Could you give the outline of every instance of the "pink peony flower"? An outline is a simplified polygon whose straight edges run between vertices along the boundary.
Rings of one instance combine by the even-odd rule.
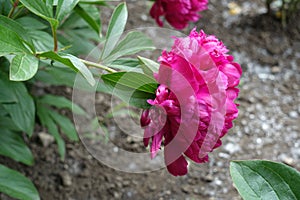
[[[160,84],[156,91],[156,98],[147,102],[152,105],[152,109],[144,110],[141,117],[141,125],[144,129],[144,145],[148,146],[151,140],[150,152],[153,159],[160,149],[163,142],[164,148],[165,163],[169,172],[175,176],[187,174],[187,163],[185,156],[197,163],[203,163],[208,161],[208,153],[221,145],[221,139],[233,125],[232,121],[237,117],[238,113],[237,105],[234,102],[238,95],[239,91],[237,87],[239,83],[242,71],[240,65],[233,61],[233,56],[227,54],[228,50],[215,36],[207,35],[202,31],[198,33],[194,28],[188,37],[182,38],[176,38],[173,46],[170,52],[164,51],[159,59],[161,64],[158,73],[154,75],[159,84]]]
[[[196,20],[197,22],[200,17],[199,12],[207,9],[207,6],[208,0],[156,0],[152,7],[150,11],[150,14],[154,19],[155,17],[156,21],[159,26],[163,26],[163,23],[160,18],[161,16],[165,16],[166,20],[175,28],[177,29],[181,29],[185,28],[188,24],[189,21],[195,22]]]

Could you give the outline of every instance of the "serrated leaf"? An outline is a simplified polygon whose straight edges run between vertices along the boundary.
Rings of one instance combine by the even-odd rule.
[[[78,138],[76,130],[73,124],[70,119],[62,115],[61,115],[54,111],[50,110],[49,109],[49,113],[53,120],[54,121],[58,124],[63,132],[69,139],[74,141],[78,141]]]
[[[39,101],[44,104],[49,104],[47,105],[55,106],[55,107],[60,109],[62,108],[66,108],[70,110],[76,114],[81,115],[83,115],[87,113],[81,108],[77,105],[72,102],[66,98],[61,96],[48,95],[44,95]]]
[[[105,59],[112,51],[114,48],[123,32],[127,21],[128,13],[126,5],[126,3],[120,3],[115,9],[110,20],[107,32],[106,33],[106,39],[102,53],[101,58],[101,60]]]
[[[11,19],[7,17],[3,16],[0,15],[0,23],[3,27],[4,26],[14,32],[21,38],[22,38],[25,43],[29,46],[33,53],[35,53],[35,49],[30,36],[29,35],[26,29],[23,28],[21,24],[18,23],[18,22]]]
[[[32,154],[30,150],[24,142],[21,133],[17,133],[7,129],[5,129],[1,125],[0,138],[0,154],[11,158],[15,160],[16,161],[21,162],[27,165],[32,165],[34,161],[33,155]]]
[[[29,94],[25,86],[22,82],[17,82],[9,81],[5,74],[0,74],[0,82],[5,85],[6,89],[10,91],[13,97],[13,102],[8,103],[4,103],[2,104],[5,109],[10,115],[13,121],[19,129],[25,132],[30,136],[32,135],[34,127],[35,117],[35,107],[34,102],[32,98]]]
[[[135,31],[128,33],[124,39],[119,42],[119,43],[113,50],[108,57],[103,60],[104,63],[110,63],[120,57],[128,55],[132,55],[141,51],[146,50],[154,50],[155,48],[151,39],[142,33],[140,32]]]
[[[138,58],[141,64],[141,67],[144,73],[150,76],[154,75],[153,74],[153,73],[157,73],[159,69],[159,67],[160,65],[152,60],[150,60],[150,59],[139,56],[138,57]]]
[[[95,79],[94,79],[92,74],[85,64],[81,62],[78,58],[70,54],[66,54],[62,53],[58,54],[52,51],[48,51],[50,52],[46,52],[39,55],[41,57],[45,57],[62,63],[69,67],[70,67],[76,71],[79,71],[88,82],[92,85],[96,84],[95,83]]]
[[[14,57],[10,66],[10,80],[15,81],[25,81],[33,77],[36,73],[38,69],[39,60],[34,56],[30,54],[19,54]]]
[[[95,21],[91,15],[87,12],[86,11],[82,6],[78,5],[75,8],[76,13],[81,16],[81,18],[85,20],[94,31],[98,34],[100,33],[101,22],[99,19],[97,23],[96,19]],[[100,15],[99,18],[100,20]]]
[[[23,200],[39,200],[40,198],[37,190],[33,184],[30,180],[20,173],[14,170],[8,168],[3,165],[0,164],[0,192],[2,192],[12,197]]]
[[[58,146],[58,151],[62,160],[65,158],[65,143],[63,139],[61,137],[58,130],[57,126],[51,117],[49,113],[48,108],[44,107],[40,102],[37,102],[37,114],[40,120],[42,125],[47,128],[49,133],[54,137]]]
[[[62,21],[64,17],[68,15],[73,9],[77,4],[80,1],[78,0],[58,0],[57,4],[56,13],[56,18],[58,21]]]
[[[230,173],[234,183],[237,189],[242,197],[247,200],[268,200],[272,199],[277,200],[284,200],[282,199],[291,200],[295,200],[300,199],[300,192],[299,188],[300,182],[300,173],[293,168],[288,166],[281,163],[274,162],[262,160],[249,160],[247,161],[232,161],[230,164]]]

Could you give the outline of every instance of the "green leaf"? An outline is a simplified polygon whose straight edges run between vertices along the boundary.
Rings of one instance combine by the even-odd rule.
[[[250,160],[248,161],[234,161],[230,163],[230,170],[231,176],[236,187],[240,194],[244,199],[259,200],[284,200],[282,199],[291,200],[295,200],[300,199],[300,192],[299,188],[300,182],[300,173],[291,167],[288,166],[281,163],[274,162],[261,160]]]
[[[129,71],[140,72],[141,74],[142,70],[139,68],[140,64],[139,61],[137,59],[127,58],[122,58],[115,60],[109,64],[107,65],[112,68],[117,69],[124,71]]]
[[[151,77],[141,73],[133,72],[116,72],[118,73],[106,74],[101,76],[102,79],[107,86],[111,88],[111,93],[117,96],[125,102],[136,107],[141,108],[148,108],[151,106],[147,102],[148,99],[155,99],[155,91],[158,85],[156,81]]]
[[[6,0],[0,0],[0,14],[3,15],[7,16],[12,8],[12,3],[10,1]]]
[[[54,111],[50,110],[49,109],[49,113],[53,120],[54,121],[59,125],[61,129],[69,139],[74,141],[78,141],[78,138],[76,130],[73,124],[70,119],[62,115],[61,115]]]
[[[34,102],[31,96],[29,95],[27,90],[25,86],[22,82],[17,82],[9,81],[5,75],[0,73],[0,85],[5,85],[5,86],[11,93],[13,97],[14,102],[2,104],[5,109],[10,115],[13,121],[19,129],[20,129],[25,132],[30,136],[32,135],[34,127],[35,117],[35,107]]]
[[[58,130],[57,126],[50,115],[49,112],[48,108],[44,107],[43,104],[38,101],[37,102],[37,114],[40,120],[42,125],[47,128],[49,132],[55,139],[58,146],[58,151],[62,160],[64,159],[65,155],[65,143],[63,139],[61,137]]]
[[[0,138],[0,154],[11,158],[15,160],[16,161],[21,162],[27,165],[32,165],[34,161],[34,159],[32,154],[30,150],[26,145],[23,140],[22,135],[21,133],[17,133],[6,129],[3,128],[5,127],[1,127]]]
[[[126,23],[128,15],[127,6],[126,8],[126,3],[120,3],[115,9],[110,20],[110,21],[107,32],[106,33],[106,39],[102,53],[101,58],[101,60],[105,59],[112,51],[117,43],[124,30]]]
[[[22,25],[15,21],[7,17],[3,16],[0,15],[0,22],[1,26],[5,26],[8,30],[9,29],[14,32],[29,46],[33,53],[34,51],[35,53],[35,49],[30,36],[29,35],[26,29],[23,28]]]
[[[48,104],[49,105],[54,106],[60,109],[62,108],[66,108],[70,110],[76,114],[81,115],[87,114],[86,113],[83,109],[66,98],[61,96],[49,95],[44,95],[39,101],[44,104]]]
[[[19,129],[12,120],[8,115],[7,117],[8,113],[6,113],[2,105],[0,104],[3,110],[0,109],[0,112],[4,112],[4,114],[2,113],[0,113],[4,115],[0,115],[0,125],[1,129],[7,129],[13,131],[14,131],[18,132],[23,131]]]
[[[46,29],[48,26],[42,22],[35,18],[27,16],[25,16],[20,18],[19,18],[15,20],[17,22],[22,25],[25,29],[30,30],[39,30]]]
[[[80,0],[80,3],[85,4],[101,5],[105,6],[106,4],[107,6],[106,1],[107,0]]]
[[[73,9],[79,1],[80,0],[58,0],[56,11],[56,18],[58,21],[62,21],[64,17],[68,15]]]
[[[95,21],[91,15],[87,12],[86,11],[82,6],[78,5],[75,8],[76,13],[82,17],[82,19],[84,19],[94,31],[98,34],[100,33],[100,29],[101,23],[99,19],[97,23],[96,19]],[[99,18],[100,20],[100,15]]]
[[[132,55],[139,52],[143,50],[154,50],[155,48],[151,39],[142,33],[140,32],[133,31],[133,32],[128,33],[125,38],[121,41],[111,53],[108,57],[103,60],[104,63],[109,63],[115,60],[120,57],[128,55]]]
[[[10,80],[15,81],[25,81],[33,77],[36,73],[38,69],[39,61],[36,57],[30,54],[18,54],[20,55],[16,55],[13,59],[10,68]]]
[[[20,0],[21,3],[29,10],[33,13],[44,19],[48,21],[54,29],[57,29],[59,22],[59,21],[53,18],[53,0],[44,0],[46,1],[39,0],[35,1],[29,0]]]
[[[154,74],[152,73],[157,73],[159,69],[159,67],[160,65],[152,60],[150,60],[150,59],[139,56],[138,57],[138,58],[141,64],[141,68],[142,68],[144,73],[151,76]]]
[[[152,77],[141,73],[133,72],[116,72],[118,73],[106,74],[101,76],[101,77],[104,82],[109,84],[115,87],[122,88],[129,88],[153,94],[155,94],[155,90],[157,89],[157,84],[156,80]]]
[[[39,200],[40,198],[37,190],[33,184],[30,180],[20,173],[14,170],[8,168],[3,165],[0,164],[0,192],[2,192],[12,197],[23,200]]]
[[[41,57],[45,57],[62,63],[70,67],[76,71],[79,71],[88,82],[92,85],[96,84],[95,83],[95,79],[94,79],[92,74],[85,64],[81,62],[78,58],[70,54],[66,54],[62,53],[58,54],[52,51],[48,51],[50,52],[46,52],[39,55]]]
[[[49,85],[61,86],[63,85],[71,87],[73,87],[76,75],[72,69],[63,65],[65,67],[47,66],[46,66],[42,64],[42,67],[46,68],[43,70],[38,70],[37,74],[33,77],[36,79]],[[54,63],[54,65],[57,65],[59,63]],[[43,62],[42,62],[40,63],[45,63]],[[1,96],[0,98],[1,100]]]
[[[16,34],[16,32],[7,27],[3,24],[1,22],[0,27],[0,56],[6,55],[12,53],[16,53],[14,54],[21,53],[30,53],[26,47],[24,45],[20,36]]]

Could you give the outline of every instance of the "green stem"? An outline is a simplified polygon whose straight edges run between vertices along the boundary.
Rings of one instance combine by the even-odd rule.
[[[13,6],[8,15],[8,18],[12,18],[12,16],[15,10],[19,3],[19,0],[16,0],[13,5]]]
[[[54,47],[54,52],[57,52],[58,50],[58,43],[56,30],[54,26],[52,24],[51,27],[53,37]]]
[[[102,69],[110,73],[114,73],[117,72],[117,71],[106,66],[96,63],[81,59],[80,60],[80,61],[89,66],[95,67],[101,69]]]

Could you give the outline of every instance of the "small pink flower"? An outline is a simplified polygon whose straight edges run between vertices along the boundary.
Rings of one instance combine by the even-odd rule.
[[[160,149],[163,141],[164,149],[165,163],[169,172],[174,176],[187,174],[187,163],[185,156],[197,163],[203,163],[208,161],[208,153],[222,144],[220,138],[224,136],[233,125],[232,121],[237,117],[238,113],[237,105],[234,102],[238,95],[239,91],[237,87],[239,83],[242,71],[240,65],[234,62],[232,56],[227,54],[228,50],[216,37],[207,35],[203,31],[197,32],[194,28],[188,37],[182,38],[176,38],[173,46],[170,52],[164,51],[159,59],[160,63],[159,72],[154,75],[159,84],[160,84],[156,91],[156,98],[147,102],[153,106],[150,110],[144,110],[141,117],[141,124],[144,129],[144,145],[148,146],[151,140],[150,150],[152,159]]]
[[[207,9],[207,6],[208,0],[156,0],[152,7],[150,11],[150,15],[154,18],[155,18],[157,23],[159,26],[163,26],[163,23],[159,17],[164,16],[167,21],[175,28],[178,29],[182,29],[186,27],[190,21],[195,22],[200,18],[199,12]]]

